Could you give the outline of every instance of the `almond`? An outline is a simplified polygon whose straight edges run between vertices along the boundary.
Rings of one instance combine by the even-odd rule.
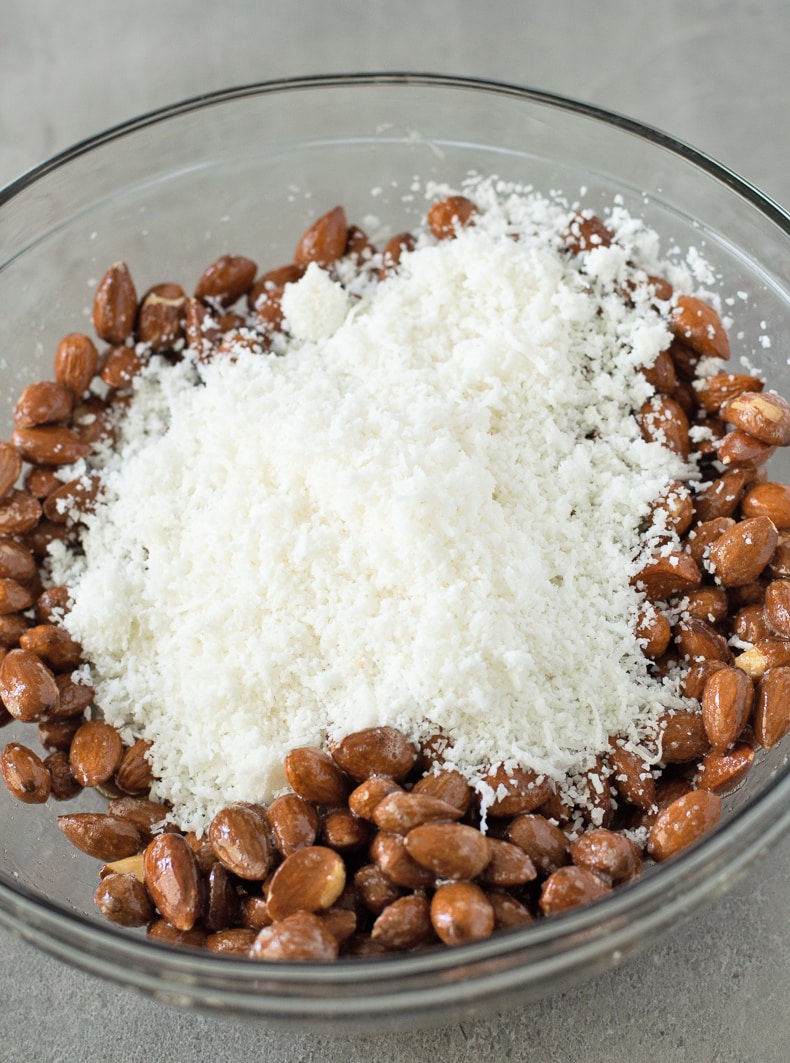
[[[599,875],[585,867],[569,866],[559,868],[550,875],[543,885],[539,902],[540,907],[545,915],[552,915],[590,903],[603,897],[611,892],[611,886]]]
[[[201,913],[203,901],[203,886],[195,856],[182,834],[175,833],[164,833],[153,839],[144,850],[143,859],[144,881],[154,903],[165,920],[179,931],[188,931],[193,928]]]
[[[782,530],[790,529],[790,486],[773,482],[767,482],[762,484],[756,484],[747,490],[741,502],[741,510],[744,517],[764,516],[770,519],[777,529]]]
[[[333,810],[327,814],[323,822],[321,833],[321,840],[324,845],[339,852],[346,853],[360,849],[369,842],[372,832],[371,824],[357,816],[347,807]]]
[[[265,813],[266,819],[272,831],[278,849],[282,855],[287,856],[296,851],[314,844],[319,828],[319,818],[314,806],[296,793],[282,795],[271,802]]]
[[[371,938],[393,950],[405,950],[414,949],[426,944],[435,938],[430,913],[430,904],[423,894],[413,894],[406,897],[400,898],[387,906],[377,918],[371,930]]]
[[[94,298],[92,318],[96,332],[101,339],[113,345],[122,345],[133,330],[137,311],[137,297],[135,287],[126,263],[117,262],[109,268],[99,283]]]
[[[761,442],[740,429],[734,429],[725,435],[717,444],[715,450],[719,461],[725,466],[730,468],[755,469],[765,464],[777,449],[771,445]]]
[[[484,869],[491,857],[488,839],[475,828],[461,824],[444,822],[430,822],[414,828],[406,835],[405,842],[406,851],[416,863],[430,871],[438,878],[455,880],[476,878]]]
[[[785,637],[790,637],[790,580],[781,579],[772,581],[766,588],[764,606],[764,615],[773,632]]]
[[[43,762],[50,775],[51,785],[51,796],[54,800],[61,801],[70,800],[82,791],[82,786],[74,779],[70,766],[67,753],[62,750],[56,750],[48,755]]]
[[[238,922],[240,911],[240,900],[234,882],[229,873],[219,862],[215,862],[210,868],[205,878],[203,913],[203,925],[207,931],[215,932],[234,925]]]
[[[684,459],[688,458],[690,451],[689,426],[688,418],[682,407],[674,398],[667,396],[657,396],[642,405],[639,416],[644,439],[649,442],[658,442]]]
[[[7,495],[17,481],[22,471],[22,460],[17,450],[10,442],[0,441],[0,499]]]
[[[14,411],[14,423],[17,428],[29,428],[46,424],[54,424],[67,421],[71,414],[73,403],[73,394],[62,384],[50,381],[41,381],[27,386],[21,394]]]
[[[696,384],[695,389],[699,401],[703,409],[711,413],[717,413],[723,404],[744,392],[758,392],[763,390],[763,382],[757,377],[748,374],[720,373]]]
[[[460,809],[440,799],[424,794],[401,791],[396,791],[383,798],[377,805],[373,813],[373,820],[379,828],[389,832],[404,835],[416,827],[430,821],[442,820],[446,821],[460,819],[462,814]]]
[[[710,548],[709,561],[718,581],[726,587],[742,586],[757,579],[773,556],[778,540],[776,528],[767,516],[746,518],[720,537]]]
[[[755,679],[764,675],[769,669],[790,666],[790,640],[780,636],[762,638],[749,649],[735,658],[734,664]]]
[[[107,814],[85,812],[57,817],[57,825],[75,847],[91,856],[106,862],[118,860],[138,853],[141,838],[137,828],[127,820]]]
[[[33,603],[30,593],[24,586],[14,579],[0,578],[0,616],[28,609]]]
[[[242,927],[232,927],[207,934],[205,941],[205,947],[208,951],[230,956],[248,957],[257,935],[255,930]]]
[[[708,557],[710,546],[727,531],[734,527],[736,522],[733,518],[721,516],[699,523],[691,530],[686,538],[685,547],[694,560],[698,568],[702,568]]]
[[[386,776],[373,776],[363,782],[352,791],[348,798],[348,804],[351,811],[358,816],[366,820],[372,820],[377,806],[387,795],[398,792],[403,792],[398,783]]]
[[[522,814],[513,819],[506,831],[506,838],[521,848],[529,855],[539,872],[546,875],[569,862],[568,847],[568,839],[561,829],[540,814]]]
[[[430,908],[431,920],[434,930],[444,944],[454,946],[485,939],[494,931],[494,911],[484,892],[472,882],[451,882],[439,886],[432,899]]]
[[[109,388],[118,389],[128,388],[146,363],[146,359],[133,348],[122,346],[109,347],[103,356],[99,373],[100,378]]]
[[[142,794],[148,791],[154,779],[151,766],[146,756],[152,745],[150,741],[140,738],[124,752],[115,774],[115,782],[123,790],[131,795]]]
[[[412,786],[412,793],[426,795],[436,798],[458,809],[461,815],[465,814],[471,805],[473,795],[471,787],[464,776],[458,771],[454,769],[444,769],[425,775]]]
[[[537,869],[529,856],[521,847],[510,842],[494,838],[488,838],[489,861],[480,875],[480,881],[487,885],[503,889],[523,886],[537,877]]]
[[[632,880],[638,876],[642,869],[642,859],[640,851],[630,839],[623,835],[610,830],[598,828],[590,830],[576,838],[570,845],[570,856],[575,866],[585,868],[601,876],[606,881],[616,884]]]
[[[50,796],[51,786],[51,777],[48,770],[37,755],[27,747],[15,741],[5,746],[0,756],[0,772],[8,790],[16,799],[24,803],[39,804],[46,802]]]
[[[186,295],[179,285],[166,283],[152,287],[141,300],[137,322],[137,338],[155,351],[169,350],[184,334]]]
[[[702,759],[695,780],[697,789],[711,791],[719,795],[730,793],[741,783],[753,764],[755,755],[753,748],[748,743],[740,742],[724,753],[712,750]]]
[[[143,884],[134,875],[114,873],[102,878],[94,893],[94,901],[101,914],[114,924],[127,927],[138,927],[147,925],[155,916],[155,909],[148,892]]]
[[[697,759],[705,754],[709,748],[709,742],[701,713],[683,710],[665,714],[659,719],[659,734],[661,741],[661,755],[664,764],[683,763]]]
[[[134,825],[143,836],[150,836],[160,831],[171,814],[171,810],[168,806],[147,799],[130,796],[125,796],[112,799],[108,806],[108,813],[118,818],[127,820]]]
[[[787,446],[790,442],[790,404],[774,392],[744,392],[724,404],[719,411],[722,419],[734,425],[761,442],[770,446]]]
[[[36,573],[36,562],[30,551],[20,543],[9,539],[0,541],[0,578],[6,578],[18,581],[26,581],[32,579]]]
[[[290,854],[277,869],[272,877],[267,895],[268,912],[276,922],[298,911],[313,912],[331,907],[341,894],[346,882],[345,864],[341,856],[332,850],[322,846],[309,846]]]
[[[61,484],[47,495],[43,503],[43,510],[46,518],[55,523],[72,523],[79,520],[82,515],[93,511],[95,502],[101,486],[101,478],[96,474],[91,474]]]
[[[694,618],[690,618],[680,622],[675,629],[675,643],[682,659],[690,661],[698,661],[708,659],[713,659],[728,662],[732,659],[732,653],[726,639],[721,635],[707,621]]]
[[[790,730],[790,666],[785,665],[771,668],[762,677],[758,685],[754,716],[754,731],[757,742],[764,748],[773,748]]]
[[[72,741],[69,753],[71,767],[77,781],[84,787],[95,786],[105,782],[111,778],[119,764],[123,753],[122,741],[116,729],[104,720],[88,720],[80,726]]]
[[[729,616],[729,604],[726,591],[722,587],[706,586],[689,593],[685,600],[685,610],[691,618],[704,621],[709,625],[713,625],[723,622]]]
[[[713,673],[706,682],[701,703],[703,721],[712,749],[722,754],[739,738],[750,716],[753,698],[753,684],[749,676],[739,668],[727,667]]]
[[[29,531],[37,525],[42,515],[42,509],[39,501],[26,492],[13,488],[0,499],[0,535],[20,535]]]
[[[87,335],[72,333],[63,337],[58,346],[55,354],[54,373],[57,381],[69,390],[75,398],[80,398],[88,388],[96,372],[98,364],[98,352],[92,340]]]
[[[58,707],[59,695],[52,671],[34,654],[24,649],[14,649],[9,651],[0,663],[0,700],[11,715],[24,722],[35,722]]]
[[[682,295],[677,297],[676,304],[671,313],[670,320],[670,327],[675,335],[681,339],[688,347],[701,356],[728,359],[730,354],[728,338],[718,314],[712,307],[693,296]]]
[[[311,747],[299,747],[289,752],[284,759],[283,768],[289,784],[299,796],[317,805],[333,806],[343,804],[347,797],[349,789],[349,781],[330,756],[321,750]]]
[[[16,428],[12,434],[12,441],[24,459],[32,463],[52,466],[69,465],[91,453],[91,446],[80,439],[73,430],[63,426],[51,425],[45,425],[31,428]]]
[[[249,292],[253,284],[257,270],[256,263],[242,256],[226,255],[221,256],[204,270],[196,285],[194,296],[199,299],[219,308],[229,308],[240,298]]]
[[[352,778],[362,781],[373,775],[385,775],[399,781],[409,774],[416,760],[416,747],[400,731],[390,727],[375,727],[353,733],[330,746],[330,753],[336,764]]]
[[[347,224],[345,212],[341,206],[337,206],[314,222],[301,237],[294,254],[294,261],[297,266],[306,267],[313,261],[320,267],[326,269],[344,255],[347,239]]]
[[[654,659],[660,657],[667,649],[671,636],[671,628],[666,616],[650,606],[640,610],[634,633],[642,644],[642,651],[647,658]]]
[[[47,666],[55,672],[70,671],[78,667],[82,659],[82,648],[63,627],[53,624],[39,624],[28,629],[20,638],[20,648],[31,651],[41,658]]]
[[[666,555],[657,555],[649,559],[636,575],[631,578],[631,584],[638,589],[643,589],[648,600],[654,602],[664,600],[698,588],[702,580],[701,574],[695,561],[688,553],[677,552]]]
[[[59,702],[56,708],[50,711],[50,718],[61,720],[81,716],[84,712],[93,702],[95,693],[92,687],[81,683],[75,683],[70,672],[65,672],[54,677],[59,696]]]
[[[655,803],[655,782],[649,766],[638,754],[614,743],[607,756],[612,770],[611,782],[623,799],[633,805],[646,810],[651,808]]]
[[[508,771],[501,766],[486,773],[482,781],[494,791],[495,797],[488,807],[489,814],[493,816],[509,816],[531,811],[543,804],[554,793],[554,783],[546,776],[541,776],[527,769],[515,768]]]
[[[696,790],[680,796],[665,808],[657,817],[651,829],[648,842],[647,851],[653,859],[660,862],[672,857],[696,842],[718,824],[721,813],[721,799],[715,794],[706,790]]]
[[[371,843],[370,856],[391,883],[410,889],[419,889],[433,885],[435,877],[431,871],[416,862],[407,851],[405,837],[380,830]]]
[[[231,872],[246,880],[264,880],[268,874],[273,862],[273,851],[269,839],[266,821],[262,812],[246,804],[234,803],[219,811],[213,818],[209,828],[209,837],[217,859]]]
[[[579,212],[574,215],[564,239],[565,245],[571,253],[577,254],[599,247],[609,247],[613,239],[613,234],[599,217],[588,212]]]
[[[293,962],[326,962],[334,960],[338,953],[338,942],[315,914],[300,911],[294,913],[277,923],[260,930],[249,952],[250,958],[275,962],[280,961]]]
[[[477,207],[470,199],[461,195],[451,195],[431,205],[427,213],[427,224],[434,236],[439,240],[450,239],[456,236],[459,230],[473,223],[474,217],[477,212]]]

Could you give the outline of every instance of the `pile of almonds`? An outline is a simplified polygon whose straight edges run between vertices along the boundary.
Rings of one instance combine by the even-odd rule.
[[[263,960],[321,960],[461,944],[596,900],[640,875],[645,857],[662,862],[695,842],[719,821],[722,796],[742,782],[760,747],[771,748],[790,730],[790,487],[767,481],[764,465],[776,447],[790,445],[790,406],[753,375],[723,372],[699,381],[695,370],[700,357],[729,358],[728,338],[714,309],[690,295],[674,297],[667,280],[649,278],[656,302],[676,338],[645,373],[656,395],[637,412],[645,436],[697,461],[703,479],[698,491],[679,481],[658,502],[681,545],[670,552],[658,546],[633,581],[646,599],[637,630],[656,676],[681,668],[684,694],[698,706],[664,715],[654,738],[661,765],[652,769],[615,734],[581,781],[587,799],[574,809],[550,781],[527,770],[492,769],[486,780],[496,795],[482,832],[479,799],[462,775],[442,763],[447,740],[437,734],[418,748],[408,736],[386,726],[352,733],[327,749],[294,748],[283,765],[291,790],[265,806],[237,802],[217,812],[205,837],[179,830],[168,807],[152,800],[146,740],[128,746],[101,716],[89,687],[74,680],[82,651],[60,623],[69,606],[68,587],[44,585],[43,560],[55,539],[78,547],[80,518],[95,502],[101,483],[95,472],[64,484],[56,470],[90,456],[97,442],[112,444],[114,426],[129,400],[132,379],[153,352],[176,362],[188,346],[201,360],[229,356],[240,344],[263,355],[283,321],[280,302],[285,284],[299,279],[311,261],[332,271],[340,261],[383,278],[415,243],[412,233],[396,234],[379,253],[339,206],[315,222],[301,238],[291,263],[258,276],[254,261],[226,254],[206,269],[190,297],[175,283],[157,284],[139,299],[126,265],[113,264],[97,287],[92,317],[97,335],[108,347],[101,353],[88,335],[68,334],[57,347],[53,380],[28,385],[16,405],[13,437],[0,445],[0,722],[35,723],[45,757],[14,741],[0,753],[0,769],[9,792],[22,802],[66,801],[92,786],[108,798],[107,811],[60,815],[57,823],[72,844],[103,863],[95,903],[108,920],[165,941]],[[449,239],[475,218],[476,206],[466,197],[452,196],[433,204],[426,221],[436,239]],[[568,255],[580,256],[614,238],[600,219],[579,213],[563,239]]]

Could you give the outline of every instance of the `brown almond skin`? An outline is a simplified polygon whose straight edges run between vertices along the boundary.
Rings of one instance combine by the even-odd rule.
[[[363,905],[375,915],[379,914],[402,895],[402,889],[388,878],[377,864],[366,864],[357,870],[354,876],[353,883]]]
[[[321,840],[324,845],[339,852],[344,853],[352,852],[360,849],[369,842],[373,832],[372,825],[354,814],[350,809],[342,808],[330,811],[324,819],[321,831]]]
[[[757,377],[747,374],[725,373],[719,373],[697,385],[695,389],[699,402],[707,412],[716,413],[724,403],[746,391],[757,392],[763,389],[763,382]]]
[[[36,722],[58,707],[59,696],[58,689],[52,671],[34,654],[24,649],[11,649],[0,662],[0,700],[11,715],[23,722]]]
[[[657,396],[644,404],[640,410],[639,418],[644,439],[649,442],[658,442],[684,459],[688,458],[691,447],[689,436],[689,424],[687,416],[679,403],[670,396]]]
[[[300,747],[288,752],[283,763],[284,771],[289,784],[299,796],[316,805],[335,806],[345,803],[349,789],[349,782],[346,776],[337,766],[330,756],[319,749],[311,747]]]
[[[282,795],[274,800],[267,808],[265,814],[267,822],[272,830],[277,848],[283,856],[288,856],[299,849],[314,845],[319,827],[319,817],[313,805],[296,793]]]
[[[655,781],[648,765],[635,753],[614,743],[607,756],[612,771],[610,781],[624,800],[642,809],[650,809],[655,803]]]
[[[739,668],[727,667],[713,673],[706,682],[701,703],[703,723],[712,749],[722,754],[739,738],[750,716],[753,698],[753,684],[749,676]]]
[[[42,659],[47,666],[55,672],[71,671],[80,665],[82,658],[82,648],[63,627],[52,624],[39,624],[28,629],[20,638],[20,647],[34,653]]]
[[[569,862],[569,845],[567,837],[561,829],[541,815],[532,813],[520,815],[513,819],[506,831],[506,838],[524,850],[530,857],[540,873],[547,875]]]
[[[313,912],[331,907],[339,897],[345,885],[346,874],[344,861],[338,853],[323,846],[312,846],[298,850],[287,857],[274,873],[270,883],[267,898],[269,914],[277,922],[297,911]]]
[[[8,791],[20,802],[32,804],[41,804],[48,800],[51,790],[51,777],[48,769],[34,752],[20,743],[12,742],[5,746],[0,756],[0,771]]]
[[[790,529],[790,486],[773,482],[752,485],[745,493],[741,503],[741,510],[744,517],[767,516],[779,531]]]
[[[201,949],[205,947],[206,935],[202,927],[196,926],[186,931],[180,931],[163,919],[156,919],[146,927],[146,936],[157,941],[181,948]]]
[[[738,610],[732,618],[731,625],[733,635],[745,642],[752,644],[769,637],[774,633],[769,626],[762,603],[745,606]]]
[[[743,586],[757,579],[773,556],[778,540],[776,528],[767,516],[744,519],[723,535],[710,547],[709,560],[719,582],[727,587]]]
[[[590,903],[603,897],[611,892],[611,886],[599,875],[585,867],[569,866],[559,868],[548,877],[543,886],[539,901],[540,908],[546,916],[552,915]]]
[[[753,765],[755,753],[751,745],[745,742],[740,742],[724,753],[711,750],[702,760],[695,778],[696,789],[709,790],[721,796],[730,793],[739,786]]]
[[[258,933],[254,929],[240,927],[222,929],[206,935],[205,942],[205,948],[211,952],[231,956],[247,957]]]
[[[438,798],[414,792],[397,791],[381,799],[373,813],[373,820],[380,829],[394,833],[405,835],[414,828],[430,821],[443,820],[455,820],[461,818],[462,812],[456,807]]]
[[[305,232],[298,243],[294,256],[294,261],[297,266],[305,267],[312,262],[325,269],[344,255],[347,239],[347,224],[345,212],[341,206],[337,206],[314,222]]]
[[[642,867],[641,853],[629,838],[610,830],[600,828],[587,831],[572,842],[570,848],[571,861],[578,867],[583,867],[601,876],[608,881],[614,884],[632,880],[640,874]]]
[[[414,784],[411,793],[416,794],[422,794],[436,798],[458,809],[462,816],[467,812],[472,802],[473,792],[467,781],[461,773],[454,769],[445,769],[425,775]]]
[[[739,469],[735,469],[726,472],[709,484],[695,496],[695,514],[698,521],[704,524],[719,518],[733,517],[745,489],[746,477],[744,471]]]
[[[650,559],[630,581],[638,589],[643,589],[648,601],[657,602],[697,589],[701,585],[702,577],[699,568],[690,554],[683,552],[675,552],[665,556],[656,556]]]
[[[554,792],[554,784],[547,776],[541,777],[529,769],[517,768],[507,770],[501,765],[488,773],[482,778],[485,783],[498,793],[504,788],[505,793],[501,796],[496,796],[494,800],[488,807],[489,815],[497,817],[505,817],[532,811],[537,808],[550,798]]]
[[[716,445],[716,454],[719,461],[729,468],[750,469],[757,469],[766,463],[775,452],[775,447],[755,439],[747,433],[740,429],[733,429],[724,436]]]
[[[137,295],[127,264],[118,261],[109,268],[99,283],[94,298],[92,318],[97,335],[110,344],[121,345],[132,332],[137,312]]]
[[[671,636],[671,627],[666,617],[655,609],[643,609],[638,618],[635,630],[635,635],[640,641],[645,640],[641,650],[647,658],[654,659],[660,657],[666,650],[669,644]]]
[[[0,615],[0,661],[7,650],[18,647],[19,638],[24,632],[28,626],[26,619],[22,614],[14,613],[12,614]]]
[[[67,753],[61,750],[56,750],[48,755],[43,762],[50,775],[51,785],[51,796],[54,800],[61,801],[70,800],[82,791],[82,786],[74,779],[70,766]]]
[[[660,394],[671,395],[677,384],[677,377],[674,363],[668,351],[661,351],[651,366],[644,367],[640,370],[650,385]]]
[[[67,387],[56,381],[40,381],[29,385],[24,389],[15,407],[14,414],[14,423],[17,428],[29,428],[46,424],[54,424],[67,421],[71,414],[73,403],[73,396]]]
[[[431,921],[430,905],[424,894],[413,894],[397,900],[387,906],[377,918],[371,930],[371,938],[385,945],[391,950],[410,950],[426,944],[436,938]]]
[[[676,799],[658,815],[649,835],[647,850],[649,855],[655,860],[659,862],[669,859],[696,842],[718,824],[721,813],[721,799],[715,794],[706,790],[695,790]]]
[[[787,446],[790,442],[790,404],[774,392],[744,392],[724,404],[719,411],[722,419],[734,425],[761,442],[771,446]]]
[[[723,588],[711,586],[705,586],[689,593],[686,597],[686,610],[692,618],[704,621],[709,624],[715,624],[723,622],[729,616],[729,605],[727,595]]]
[[[172,284],[161,284],[155,286],[146,293],[140,303],[136,326],[137,338],[155,351],[169,350],[184,334],[184,326],[186,297],[182,287]]]
[[[743,670],[754,679],[758,679],[768,671],[780,667],[790,666],[790,640],[780,636],[762,638],[750,648],[735,658],[734,664]]]
[[[217,859],[231,872],[246,880],[264,880],[272,866],[274,856],[263,813],[241,803],[234,803],[219,811],[214,817],[209,828],[209,837]]]
[[[208,932],[216,932],[235,925],[238,921],[240,913],[240,904],[238,895],[230,875],[219,862],[215,862],[206,874],[204,884],[204,900],[202,924]]]
[[[178,930],[185,931],[191,930],[201,915],[203,903],[203,884],[194,854],[183,835],[175,833],[164,833],[153,839],[145,849],[143,863],[145,885],[159,911],[167,922]]]
[[[61,484],[48,494],[42,503],[44,515],[51,522],[69,524],[78,522],[83,514],[93,512],[98,494],[101,487],[101,478],[97,475],[81,477]]]
[[[314,913],[298,911],[277,923],[260,930],[250,950],[249,954],[252,959],[274,962],[330,962],[338,957],[338,944],[336,939]]]
[[[409,232],[402,232],[392,236],[384,247],[382,255],[382,265],[379,271],[379,279],[385,279],[387,275],[393,271],[400,261],[403,254],[413,251],[416,246],[416,240],[413,234]]]
[[[149,741],[144,739],[138,739],[131,747],[124,752],[115,774],[115,782],[123,791],[131,795],[144,794],[149,790],[154,780],[152,768],[145,756],[153,744]]]
[[[371,776],[352,791],[348,798],[348,806],[353,813],[363,819],[372,821],[377,806],[384,798],[390,794],[403,791],[398,783],[386,776]]]
[[[147,925],[155,916],[154,905],[144,885],[134,875],[124,874],[110,874],[101,880],[94,894],[95,904],[105,918],[117,925],[128,927],[138,927]]]
[[[109,814],[93,813],[75,813],[57,817],[57,825],[73,845],[89,855],[106,862],[118,860],[138,853],[141,838],[139,832],[132,822]]]
[[[331,756],[337,765],[353,778],[362,781],[374,775],[385,775],[399,781],[408,775],[415,763],[417,752],[413,743],[400,731],[391,727],[373,727],[353,733],[330,746]]]
[[[57,381],[69,390],[75,398],[80,398],[88,388],[96,372],[98,364],[98,352],[94,343],[87,335],[72,333],[63,337],[57,347],[54,363],[54,374]]]
[[[664,714],[659,721],[659,733],[661,737],[662,760],[667,764],[682,763],[697,759],[704,755],[709,750],[709,740],[704,725],[702,714],[685,710],[680,710],[676,712]]]
[[[233,305],[237,300],[248,293],[254,282],[257,266],[253,261],[243,256],[227,255],[221,256],[204,271],[197,283],[194,294],[196,298],[222,308],[226,309]]]
[[[91,453],[91,446],[81,440],[75,432],[67,427],[56,425],[43,425],[30,428],[17,428],[13,431],[11,439],[23,459],[31,463],[52,466],[69,465]]]
[[[52,751],[58,750],[68,753],[74,736],[82,723],[81,718],[56,719],[48,718],[40,722],[37,728],[39,741],[45,750]]]
[[[64,720],[81,716],[84,712],[93,702],[95,693],[92,687],[73,681],[71,672],[64,672],[54,677],[59,696],[59,703],[49,714],[50,719]]]
[[[487,837],[472,827],[457,823],[431,822],[414,828],[405,837],[406,850],[415,862],[429,870],[438,878],[455,880],[474,879],[484,870],[492,857]]]
[[[370,857],[388,879],[395,885],[410,889],[426,888],[433,885],[436,875],[413,859],[407,850],[405,837],[380,830],[374,838],[370,847]]]
[[[429,228],[435,237],[440,240],[451,239],[457,236],[459,230],[473,223],[474,217],[477,213],[477,207],[470,199],[461,195],[451,195],[433,204],[427,212],[426,220]]]
[[[675,335],[700,356],[729,359],[730,352],[728,338],[718,314],[712,307],[693,296],[683,295],[677,297],[676,304],[671,313],[670,320],[670,327]]]
[[[42,515],[41,503],[27,492],[13,488],[0,499],[0,536],[11,535],[20,535],[30,531],[39,523]]]
[[[564,237],[565,245],[571,253],[576,254],[599,247],[609,247],[614,237],[600,217],[579,212],[573,217],[568,231]]]
[[[25,581],[33,578],[36,572],[36,563],[31,552],[18,542],[10,540],[0,540],[0,578],[21,581]]]
[[[728,663],[732,658],[732,653],[726,639],[720,634],[706,621],[694,618],[681,621],[675,628],[675,643],[679,653],[682,658],[689,661],[696,661],[708,659],[720,660]]]
[[[32,598],[29,591],[16,580],[4,578],[0,578],[0,615],[5,615],[28,609],[32,604]]]
[[[766,620],[773,632],[786,637],[790,637],[790,580],[774,580],[766,587],[764,606],[764,613]]]
[[[14,487],[22,471],[22,459],[15,447],[10,442],[0,441],[0,500]]]
[[[494,914],[494,926],[496,930],[529,924],[534,921],[533,915],[525,904],[510,894],[496,890],[486,890],[485,895],[492,907]]]
[[[124,796],[112,799],[108,806],[108,813],[118,818],[127,820],[134,825],[143,836],[151,836],[170,815],[170,808],[162,804],[142,798],[130,796]]]
[[[81,725],[75,734],[70,746],[69,755],[72,772],[79,783],[85,787],[98,785],[107,781],[114,775],[123,755],[123,746],[120,736],[115,728],[104,720],[88,720]]]
[[[489,852],[489,861],[480,876],[480,881],[487,886],[499,888],[509,888],[521,886],[537,878],[537,870],[532,860],[522,848],[510,842],[494,838],[488,838]]]
[[[484,892],[472,882],[451,882],[439,886],[432,899],[430,909],[431,921],[436,934],[445,945],[455,946],[486,939],[494,930],[494,911]]]
[[[762,677],[758,685],[753,722],[755,738],[762,748],[773,748],[790,730],[790,666],[781,666],[769,669]]]

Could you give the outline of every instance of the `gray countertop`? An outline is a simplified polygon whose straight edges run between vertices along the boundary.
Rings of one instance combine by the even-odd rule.
[[[222,5],[196,0],[147,0],[111,5],[102,0],[4,0],[0,5],[0,185],[82,138],[148,110],[209,90],[276,77],[359,70],[412,70],[495,78],[576,97],[657,126],[716,157],[786,207],[790,205],[787,56],[790,8],[785,0],[666,0],[659,6],[616,1],[440,0],[289,0],[226,0]],[[457,1061],[686,1061],[697,1063],[778,1063],[790,1058],[790,839],[786,839],[731,891],[625,965],[562,995],[490,1018],[422,1031],[335,1039],[180,1012],[67,967],[4,931],[0,932],[0,1061],[214,1061],[228,1060]]]

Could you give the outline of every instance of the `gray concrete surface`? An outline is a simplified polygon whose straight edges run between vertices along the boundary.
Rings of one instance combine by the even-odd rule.
[[[137,114],[209,90],[274,77],[357,70],[404,69],[497,78],[577,97],[661,127],[729,165],[786,207],[790,205],[787,57],[790,4],[781,0],[665,0],[660,6],[617,1],[512,0],[366,0],[246,0],[109,3],[104,0],[0,0],[0,185],[80,139]],[[148,1063],[183,1061],[431,1061],[461,1063],[530,1060],[591,1063],[652,1060],[661,1063],[780,1063],[790,1058],[790,839],[786,839],[741,885],[632,961],[561,996],[484,1020],[408,1033],[335,1039],[183,1013],[84,975],[0,931],[0,1061]]]

